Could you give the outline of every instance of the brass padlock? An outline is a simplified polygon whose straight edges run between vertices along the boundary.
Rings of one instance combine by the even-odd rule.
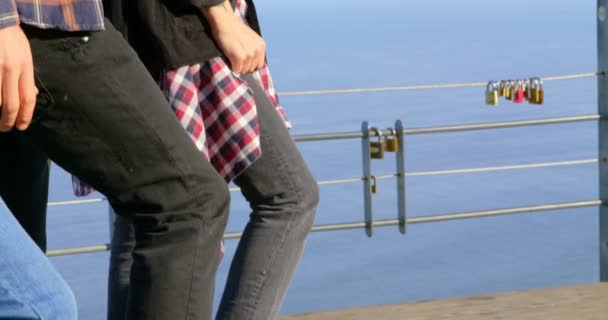
[[[375,176],[371,176],[372,182],[371,186],[371,190],[372,194],[376,194],[378,191],[377,180]]]
[[[531,78],[530,96],[529,103],[533,104],[537,104],[537,101],[539,97],[539,92],[537,80],[536,78]]]
[[[499,99],[498,90],[499,89],[497,83],[493,81],[489,81],[486,90],[486,104],[489,105],[494,105],[494,106],[498,105],[498,97]]]
[[[541,105],[544,104],[544,90],[542,81],[539,77],[538,82],[538,91],[537,104]]]
[[[517,97],[517,93],[519,89],[518,82],[514,80],[511,84],[511,94],[509,100],[515,101]]]
[[[507,89],[506,81],[505,80],[501,80],[499,84],[499,96],[506,97],[508,92]]]
[[[544,100],[544,94],[542,86],[542,82],[540,78],[533,78],[532,80],[531,93],[531,99],[528,101],[532,104],[543,104]]]
[[[373,159],[384,159],[385,144],[384,143],[381,131],[374,127],[370,129],[372,130],[371,131],[376,133],[378,140],[377,142],[370,142],[370,157]]]
[[[533,83],[532,79],[527,79],[529,80],[526,80],[525,90],[526,96],[526,100],[529,102],[533,99],[532,94],[532,87]]]
[[[396,134],[394,128],[390,128],[386,130],[390,130],[391,132],[390,136],[387,137],[384,142],[385,142],[385,150],[388,152],[398,152],[399,150],[399,138]]]
[[[507,100],[511,100],[512,98],[512,93],[514,89],[512,86],[513,85],[511,80],[507,80],[509,81],[506,81],[506,85],[505,97]]]

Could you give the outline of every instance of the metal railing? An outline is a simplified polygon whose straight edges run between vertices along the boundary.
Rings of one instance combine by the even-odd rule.
[[[599,199],[584,201],[509,208],[502,208],[480,211],[441,214],[436,216],[414,217],[403,219],[374,221],[371,215],[363,222],[351,222],[314,226],[311,232],[321,232],[395,226],[446,221],[541,212],[598,206],[602,203]],[[599,114],[516,121],[484,123],[449,126],[427,127],[404,129],[402,133],[404,136],[411,135],[446,133],[468,131],[513,128],[527,126],[534,126],[580,122],[596,121],[600,119]],[[405,172],[404,177],[479,173],[487,172],[519,170],[539,168],[597,164],[598,159],[580,159],[549,162],[519,164],[500,166],[413,172]],[[328,133],[297,135],[293,138],[298,142],[329,141],[351,139],[364,139],[365,135],[362,131],[356,132]],[[48,252],[48,256],[58,256],[99,252],[109,250],[109,243],[89,246],[54,250]],[[319,185],[329,185],[351,183],[365,183],[365,177],[348,178],[317,181]],[[56,202],[48,203],[52,206],[84,204],[103,202],[104,198]],[[375,180],[399,178],[399,173],[375,176]],[[236,239],[241,236],[241,232],[229,232],[225,234],[225,239]],[[374,130],[370,130],[366,139],[376,137],[379,133]],[[379,130],[380,134],[390,135],[391,129]],[[231,188],[230,192],[237,192],[240,188]],[[369,151],[363,153],[364,157],[369,158]],[[404,207],[405,203],[397,204]]]

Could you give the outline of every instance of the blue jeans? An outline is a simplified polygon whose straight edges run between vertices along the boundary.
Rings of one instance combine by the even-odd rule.
[[[303,251],[306,239],[312,226],[319,198],[318,186],[283,122],[262,89],[250,75],[243,76],[250,85],[256,99],[261,145],[263,152],[262,156],[234,180],[251,206],[252,212],[233,259],[225,288],[215,320],[269,320],[275,318],[280,308]],[[122,217],[117,217],[112,241],[109,282],[108,320],[123,320],[127,308],[126,303],[130,285],[130,271],[133,261],[133,250],[135,246],[135,234],[133,226],[128,220]]]
[[[66,320],[77,319],[77,309],[75,299],[71,290],[43,253],[28,236],[2,202],[0,202],[0,261],[0,319],[57,319]]]

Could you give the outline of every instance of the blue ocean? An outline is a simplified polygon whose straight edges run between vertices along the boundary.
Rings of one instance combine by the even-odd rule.
[[[489,1],[473,0],[404,1],[322,0],[295,1],[256,0],[268,49],[268,58],[279,92],[455,83],[552,76],[596,72],[596,1],[536,0]],[[516,290],[598,282],[598,208],[586,208],[524,215],[413,225],[404,237],[396,227],[377,228],[370,239],[362,229],[312,234],[280,314],[287,314]],[[384,129],[400,118],[408,128],[555,117],[596,113],[597,105],[597,80],[593,78],[545,82],[545,102],[543,106],[502,102],[498,108],[484,105],[484,87],[297,96],[283,96],[281,101],[294,125],[293,134],[359,131],[363,120]],[[407,181],[408,212],[413,217],[479,210],[598,199],[597,163],[579,165],[478,173],[409,177]],[[597,126],[592,122],[548,126],[411,136],[407,136],[407,171],[413,172],[501,166],[597,158]],[[49,247],[53,249],[105,243],[109,241],[108,209],[106,201],[93,204],[50,207],[49,214]],[[76,293],[82,320],[105,320],[108,253],[51,258]],[[298,143],[318,181],[362,177],[361,140]],[[316,224],[362,221],[363,217],[362,183],[323,185]],[[395,219],[397,215],[395,180],[381,180],[374,201],[376,219]],[[69,175],[54,166],[52,174],[50,201],[73,200]],[[228,231],[240,231],[249,217],[248,204],[235,192]],[[218,300],[237,241],[230,240],[217,277]],[[395,173],[395,157],[389,154],[385,160],[372,162],[374,175]]]

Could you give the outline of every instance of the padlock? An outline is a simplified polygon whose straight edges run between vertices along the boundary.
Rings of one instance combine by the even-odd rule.
[[[515,101],[516,97],[517,97],[518,87],[517,81],[513,80],[511,83],[510,88],[511,88],[510,92],[510,96],[509,100]]]
[[[507,81],[506,82],[506,86],[505,97],[507,100],[511,100],[512,98],[512,90],[513,92],[512,82],[513,81],[509,80]]]
[[[372,182],[371,186],[371,190],[372,194],[376,194],[378,191],[377,180],[375,176],[371,176]]]
[[[542,103],[544,99],[544,92],[542,92],[542,84],[540,78],[532,78],[531,98],[529,102],[532,104],[542,104]]]
[[[539,84],[537,78],[533,78],[532,83],[532,96],[530,102],[530,103],[534,104],[538,104],[538,103],[540,96]]]
[[[501,80],[499,84],[499,96],[506,97],[507,93],[507,89],[506,82],[505,80]]]
[[[381,131],[374,127],[370,129],[372,130],[371,131],[376,133],[378,138],[378,142],[370,142],[370,157],[373,159],[383,159],[384,157],[385,145],[383,140],[382,133]]]
[[[539,77],[538,82],[538,95],[537,104],[542,105],[544,104],[544,92],[543,83],[541,79]]]
[[[385,146],[385,150],[388,152],[398,152],[399,150],[399,141],[394,128],[390,128],[386,130],[390,130],[391,134],[384,140]]]
[[[536,98],[538,97],[537,88],[536,78],[530,78],[529,83],[529,88],[528,97],[529,95],[528,102],[531,104],[535,104]]]
[[[498,88],[499,90],[497,83],[493,81],[489,81],[486,90],[486,104],[488,105],[492,105],[497,106],[498,104]]]
[[[526,81],[525,79],[525,98],[528,102],[531,100],[532,96],[532,90],[531,92],[532,83],[531,79],[527,79]]]
[[[525,97],[526,101],[530,101],[530,97],[532,96],[532,91],[530,91],[530,88],[531,84],[530,79],[526,79],[525,81],[524,79],[524,99]]]
[[[525,99],[525,96],[523,80],[522,82],[521,80],[517,82],[516,89],[517,87],[515,97],[513,100],[515,103],[523,103]]]

